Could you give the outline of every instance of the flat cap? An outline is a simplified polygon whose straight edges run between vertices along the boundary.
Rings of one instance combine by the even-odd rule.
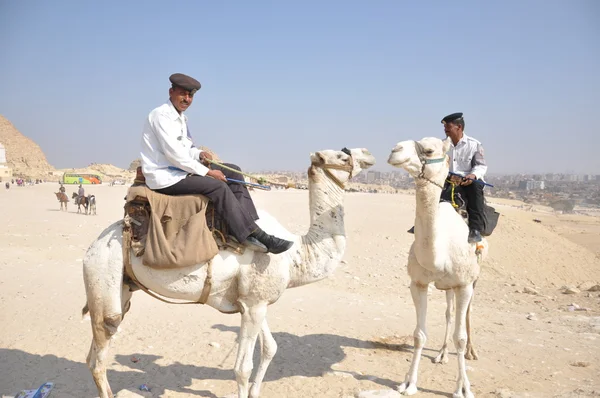
[[[459,113],[455,113],[445,116],[441,121],[442,124],[451,123],[463,118],[463,113],[461,112],[457,112]]]
[[[170,75],[169,79],[173,86],[177,86],[189,91],[193,94],[201,88],[200,82],[193,78],[184,74],[178,73]]]

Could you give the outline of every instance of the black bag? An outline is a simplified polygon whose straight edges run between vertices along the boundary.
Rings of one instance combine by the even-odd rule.
[[[497,225],[499,218],[499,213],[492,207],[484,203],[484,230],[480,232],[482,236],[490,236]]]

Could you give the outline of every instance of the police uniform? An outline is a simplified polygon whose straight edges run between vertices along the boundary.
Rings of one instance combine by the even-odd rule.
[[[257,225],[255,221],[259,218],[255,206],[245,185],[233,182],[226,183],[208,176],[209,168],[200,163],[201,150],[194,146],[187,125],[187,117],[178,111],[170,101],[151,111],[145,122],[142,137],[140,157],[142,170],[148,187],[158,192],[169,195],[201,194],[209,198],[213,204],[215,210],[226,222],[232,235],[240,242],[245,242],[275,253],[287,250],[293,244],[264,233]],[[193,94],[202,87],[198,81],[188,76],[177,73],[169,77],[173,87],[181,87]],[[226,177],[238,180],[245,179],[241,174],[212,165],[210,169],[220,169]],[[239,167],[233,164],[224,164],[239,171]]]
[[[470,174],[474,174],[477,180],[483,181],[487,168],[482,144],[477,140],[463,133],[463,136],[455,146],[452,142],[448,153],[450,160],[450,172],[464,176]],[[467,202],[467,210],[469,217],[469,227],[472,232],[474,230],[479,232],[483,231],[485,226],[483,184],[474,182],[466,186],[455,186],[455,192],[460,192]],[[442,124],[457,122],[463,118],[463,113],[455,113],[442,118]],[[451,186],[447,182],[442,197],[445,199],[450,199]],[[470,240],[472,237],[473,232],[470,233]],[[476,237],[474,241],[481,240]]]

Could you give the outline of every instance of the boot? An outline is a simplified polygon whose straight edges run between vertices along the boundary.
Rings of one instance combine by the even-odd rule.
[[[468,238],[468,242],[471,243],[481,242],[482,241],[482,237],[481,236],[480,231],[479,231],[475,229],[470,229]]]
[[[268,248],[263,244],[255,238],[251,236],[248,236],[244,242],[244,246],[251,250],[259,252],[266,253],[268,252]]]
[[[293,246],[293,242],[278,238],[272,235],[267,234],[260,228],[255,231],[251,233],[250,237],[255,238],[259,242],[263,244],[267,248],[268,252],[275,254],[279,254],[285,252]]]
[[[258,252],[267,253],[268,251],[267,247],[260,242],[255,238],[249,235],[243,243],[242,242],[243,246],[244,246],[250,250]],[[228,239],[233,241],[239,244],[240,242],[232,235],[228,235]]]

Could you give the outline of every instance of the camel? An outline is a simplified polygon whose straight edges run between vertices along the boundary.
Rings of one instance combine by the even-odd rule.
[[[64,210],[67,211],[67,205],[69,200],[67,195],[63,192],[56,192],[55,194],[60,203],[60,211],[62,211],[64,205]]]
[[[415,179],[416,193],[415,239],[410,249],[407,268],[411,281],[410,289],[417,315],[417,324],[414,334],[414,350],[411,365],[403,383],[398,387],[398,391],[406,396],[417,393],[417,375],[421,354],[427,338],[426,326],[427,298],[429,284],[433,281],[436,288],[447,291],[446,331],[444,344],[435,362],[447,362],[447,344],[453,300],[456,299],[456,322],[453,337],[457,353],[459,371],[456,388],[453,397],[473,397],[465,367],[465,358],[468,336],[466,323],[473,295],[474,285],[479,275],[480,269],[479,261],[483,261],[488,251],[489,245],[485,239],[477,244],[468,243],[468,225],[449,203],[439,201],[444,182],[449,170],[447,153],[450,146],[450,139],[443,141],[437,138],[428,137],[418,141],[404,141],[397,144],[389,155],[388,163],[395,167],[403,168]],[[468,325],[470,334],[470,320]]]
[[[277,350],[277,345],[270,332],[266,318],[268,306],[276,302],[287,288],[297,287],[319,281],[332,274],[340,262],[346,247],[343,200],[344,184],[352,177],[375,164],[375,158],[365,149],[346,149],[342,151],[326,150],[311,154],[311,165],[308,170],[309,190],[310,228],[304,236],[291,235],[274,218],[263,212],[257,223],[264,230],[294,241],[292,248],[279,255],[260,253],[247,250],[242,255],[222,250],[208,263],[174,269],[157,269],[144,266],[140,257],[131,256],[132,268],[138,280],[150,290],[168,298],[198,301],[201,295],[209,263],[212,267],[212,288],[206,304],[224,313],[241,313],[241,325],[238,338],[238,350],[234,368],[239,398],[257,398],[267,369]],[[130,306],[131,291],[123,279],[122,221],[117,221],[104,230],[88,249],[83,261],[83,270],[87,301],[82,313],[89,311],[93,337],[87,361],[101,398],[114,397],[106,375],[110,342]],[[251,388],[249,380],[253,367],[253,354],[257,338],[260,337],[261,350],[259,367]]]

